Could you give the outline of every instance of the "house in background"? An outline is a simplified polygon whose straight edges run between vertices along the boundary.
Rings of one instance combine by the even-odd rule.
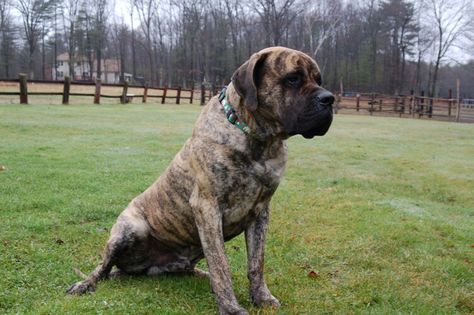
[[[57,68],[52,68],[52,76],[53,80],[63,80],[65,76],[69,76],[74,80],[95,80],[97,77],[97,61],[95,58],[92,62],[92,70],[91,72],[89,59],[84,56],[76,56],[74,63],[74,75],[69,74],[69,53],[63,53],[57,56]],[[120,63],[118,59],[102,59],[101,66],[101,78],[103,83],[120,83]],[[131,74],[124,73],[124,79],[128,82],[131,78]]]

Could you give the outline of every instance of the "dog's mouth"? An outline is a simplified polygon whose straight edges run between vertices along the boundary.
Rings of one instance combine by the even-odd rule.
[[[303,135],[302,136],[307,139],[310,139],[316,136],[322,136],[326,134],[330,127],[333,119],[332,107],[328,106],[321,110],[314,112],[309,115],[304,115],[302,118],[298,119],[297,126],[300,131],[296,133]]]

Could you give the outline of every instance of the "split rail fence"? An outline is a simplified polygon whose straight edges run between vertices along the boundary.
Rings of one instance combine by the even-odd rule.
[[[0,96],[19,96],[20,104],[28,104],[28,96],[62,96],[62,104],[69,104],[71,97],[90,97],[94,104],[100,104],[102,98],[119,99],[122,104],[131,103],[135,99],[141,99],[141,103],[146,103],[148,99],[156,99],[159,104],[172,103],[179,104],[187,100],[191,105],[195,101],[201,105],[205,104],[210,98],[218,92],[218,87],[214,86],[207,88],[203,85],[196,89],[157,87],[130,85],[126,82],[122,84],[111,84],[101,83],[100,79],[95,82],[73,82],[67,77],[62,81],[27,80],[26,75],[20,74],[18,80],[0,80]],[[335,113],[357,113],[373,115],[381,115],[454,121],[469,122],[474,122],[474,99],[464,103],[457,98],[453,98],[450,90],[448,98],[430,98],[425,96],[409,95],[390,96],[371,93],[364,93],[338,94],[334,108]],[[57,91],[28,91],[33,84],[45,84],[49,86],[55,86]],[[95,93],[71,91],[71,87],[86,86]],[[16,86],[16,91],[1,88],[6,85]],[[103,88],[108,88],[109,93],[103,93]],[[131,89],[136,93],[130,93]],[[58,91],[62,87],[62,91]]]
[[[389,96],[371,93],[351,93],[351,95],[344,95],[338,94],[336,97],[335,112],[350,113],[357,113],[373,115],[381,115],[405,117],[418,118],[425,118],[438,120],[455,121],[474,122],[470,117],[474,112],[474,108],[471,109],[464,106],[459,99],[452,97],[451,90],[448,98],[432,98],[424,96],[408,95]]]
[[[94,104],[101,104],[101,98],[115,99],[119,99],[121,104],[131,103],[134,98],[140,98],[142,103],[146,103],[148,99],[156,99],[163,104],[173,102],[180,105],[183,101],[188,101],[192,105],[196,100],[202,105],[218,92],[215,87],[208,89],[203,85],[198,89],[193,88],[189,89],[185,89],[181,87],[172,88],[164,87],[150,87],[146,86],[130,85],[126,82],[122,84],[116,84],[102,83],[100,79],[93,82],[72,81],[67,77],[61,81],[37,80],[27,80],[26,75],[21,74],[17,80],[0,80],[0,96],[4,95],[9,96],[19,96],[19,100],[20,104],[28,104],[28,96],[62,96],[62,104],[69,105],[71,96],[91,97]],[[46,91],[28,91],[30,84],[44,84],[58,87],[62,86],[62,92]],[[71,86],[86,86],[94,88],[94,93],[80,92],[71,92]],[[2,85],[8,84],[18,85],[17,91],[2,91]],[[110,88],[114,88],[114,91],[120,91],[120,93],[112,94],[103,93],[103,87]],[[141,91],[138,93],[130,93],[131,89]]]

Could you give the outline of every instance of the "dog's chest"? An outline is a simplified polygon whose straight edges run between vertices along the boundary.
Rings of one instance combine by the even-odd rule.
[[[284,172],[286,161],[286,148],[283,148],[281,152],[272,156],[254,161],[245,166],[243,166],[229,178],[229,185],[224,185],[226,186],[223,192],[223,218],[224,232],[225,236],[230,236],[240,233],[249,223],[253,221],[268,204],[273,194],[277,188],[282,178]]]

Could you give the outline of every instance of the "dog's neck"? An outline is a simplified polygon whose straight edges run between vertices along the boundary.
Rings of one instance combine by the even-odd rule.
[[[266,120],[260,114],[258,109],[255,111],[249,111],[245,105],[245,101],[237,92],[232,83],[227,86],[226,95],[227,100],[232,106],[237,114],[248,126],[251,130],[249,134],[249,140],[251,140],[263,143],[272,143],[276,140],[281,140],[280,132],[278,127],[265,122]]]

